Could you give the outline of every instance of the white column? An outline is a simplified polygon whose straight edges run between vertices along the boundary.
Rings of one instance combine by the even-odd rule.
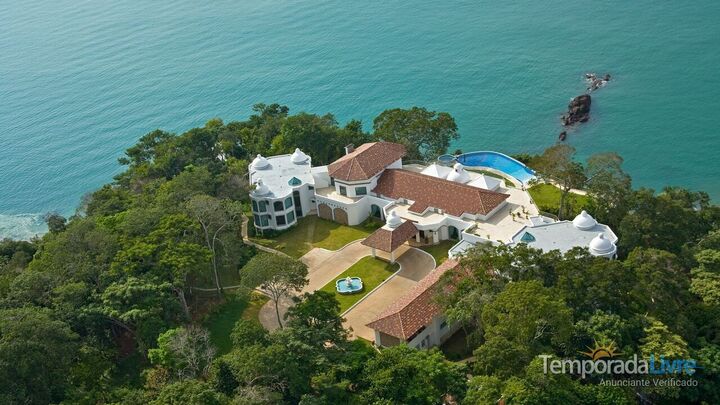
[[[371,248],[372,257],[375,258],[376,258],[376,250],[375,248]]]
[[[433,240],[433,244],[435,244],[439,243],[439,236],[438,231],[434,231],[432,232]]]
[[[415,236],[416,242],[419,243],[421,242],[421,239],[420,232],[417,232]]]
[[[392,251],[390,255],[391,259],[391,263],[393,263],[394,265],[395,261],[395,255],[394,250],[393,253]]]

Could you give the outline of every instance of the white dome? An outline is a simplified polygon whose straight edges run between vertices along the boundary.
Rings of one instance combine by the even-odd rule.
[[[259,180],[255,183],[256,185],[256,189],[252,192],[256,195],[265,195],[269,193],[270,191],[269,187],[263,183],[262,179],[257,179]]]
[[[466,183],[470,181],[470,176],[465,170],[462,164],[456,163],[454,166],[452,171],[448,174],[447,179],[448,180],[460,183]]]
[[[597,225],[597,221],[589,214],[584,210],[574,218],[572,222],[575,227],[581,230],[587,230],[592,228]]]
[[[603,233],[599,233],[596,237],[592,239],[589,245],[589,250],[594,254],[598,255],[602,255],[614,252],[616,248],[614,244],[610,240],[605,237]]]
[[[306,163],[309,158],[309,157],[298,148],[297,147],[291,156],[291,161],[296,164],[301,164]]]
[[[256,158],[253,160],[251,164],[252,168],[257,169],[263,169],[269,166],[269,161],[260,154],[257,154]]]
[[[391,211],[388,215],[386,219],[386,223],[388,227],[392,228],[396,228],[398,226],[402,224],[402,219],[394,212],[396,211]]]

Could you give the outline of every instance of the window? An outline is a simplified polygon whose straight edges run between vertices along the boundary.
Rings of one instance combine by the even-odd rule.
[[[275,217],[277,226],[281,226],[286,225],[286,219],[284,215],[280,215]]]
[[[331,177],[330,180],[330,185],[333,186],[335,185],[335,181],[334,178]]]
[[[339,191],[341,195],[346,196],[347,194],[347,190],[345,186],[339,186]]]
[[[263,227],[267,227],[269,224],[268,218],[270,218],[266,215],[254,215],[254,222],[256,226]]]
[[[314,186],[310,185],[308,185],[308,189],[312,191],[313,189],[314,191]]]
[[[267,201],[262,200],[258,202],[259,213],[260,212],[266,212],[267,210]]]
[[[275,201],[273,204],[274,210],[275,212],[279,212],[284,211],[283,201]]]
[[[292,197],[287,197],[284,202],[284,208],[287,209],[292,207],[293,205],[293,201]]]
[[[259,211],[257,202],[254,200],[252,200],[252,210],[256,212],[258,212]]]
[[[441,331],[442,330],[446,328],[447,328],[447,322],[445,321],[443,321],[440,326]]]
[[[356,187],[355,190],[355,194],[359,196],[362,195],[366,195],[367,193],[367,188],[365,187]]]
[[[292,211],[287,214],[287,223],[293,223],[295,219],[295,215]]]

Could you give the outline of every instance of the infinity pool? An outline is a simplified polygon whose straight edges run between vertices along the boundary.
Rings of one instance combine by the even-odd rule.
[[[535,176],[534,171],[515,159],[501,153],[488,151],[479,151],[466,153],[458,156],[457,161],[465,166],[474,167],[485,167],[495,169],[505,173],[515,178],[525,184]]]

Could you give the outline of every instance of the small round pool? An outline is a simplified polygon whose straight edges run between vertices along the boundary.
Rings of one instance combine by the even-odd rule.
[[[351,294],[356,293],[362,291],[363,287],[363,283],[360,277],[347,277],[340,279],[336,280],[336,289],[338,293],[343,294]]]
[[[534,171],[522,163],[504,154],[490,151],[479,151],[466,153],[458,156],[457,161],[465,166],[474,167],[484,167],[498,170],[515,178],[524,184],[535,177]]]

